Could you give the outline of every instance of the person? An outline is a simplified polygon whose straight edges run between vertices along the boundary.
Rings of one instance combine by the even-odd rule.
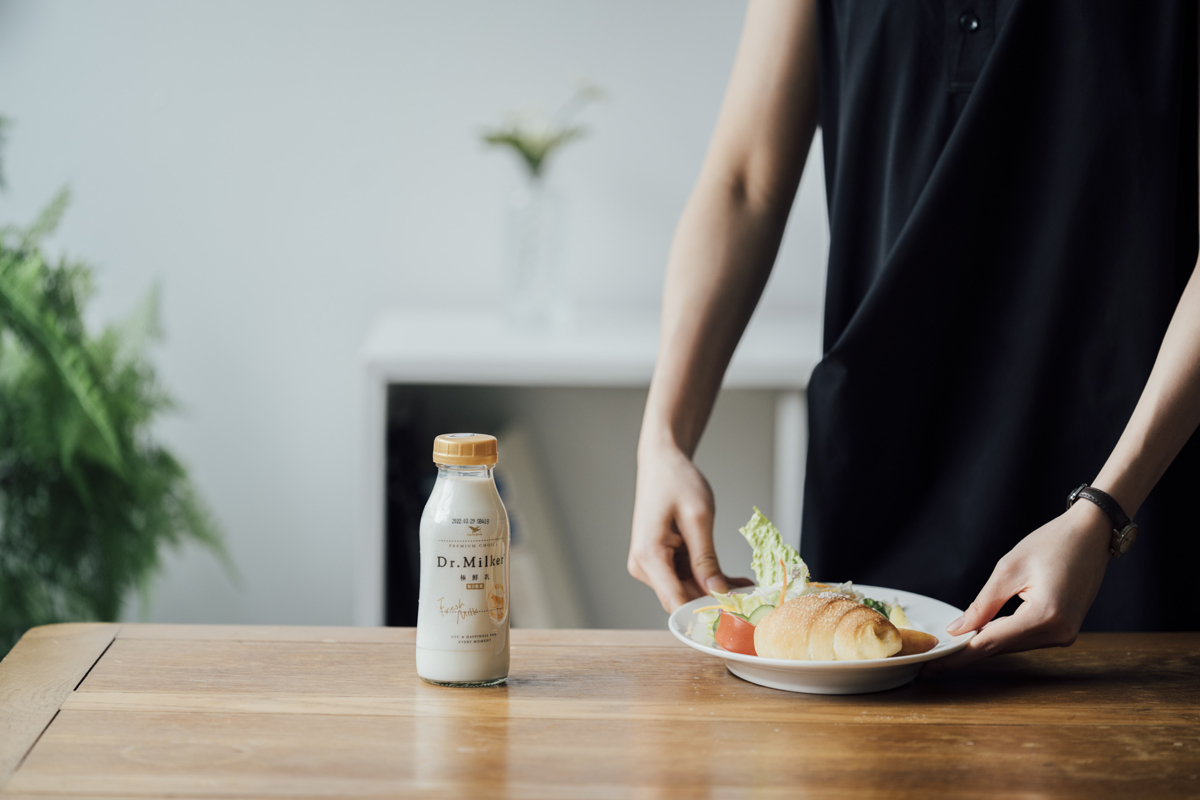
[[[1200,544],[1200,444],[1190,441],[1200,419],[1200,316],[1196,10],[1193,2],[1095,3],[1088,0],[947,0],[942,4],[841,0],[751,0],[733,70],[707,155],[674,237],[665,278],[660,347],[639,437],[629,572],[652,587],[667,611],[703,594],[748,583],[725,575],[713,551],[713,492],[691,460],[715,400],[725,368],[767,282],[816,127],[822,130],[830,231],[823,354],[808,383],[809,442],[800,549],[814,576],[918,591],[967,609],[949,632],[979,631],[966,649],[941,663],[960,667],[983,656],[1072,643],[1082,627],[1097,630],[1191,629],[1196,626],[1191,586]],[[1125,557],[1113,561],[1115,516],[1136,516],[1143,533]],[[1104,509],[1095,493],[1063,509],[1068,494],[1085,481],[1120,507]]]

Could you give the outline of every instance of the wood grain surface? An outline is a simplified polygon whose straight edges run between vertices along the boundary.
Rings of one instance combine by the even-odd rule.
[[[423,684],[413,674],[413,631],[406,629],[284,628],[125,625],[58,700],[61,707],[12,776],[3,797],[510,797],[514,798],[908,796],[1200,796],[1200,634],[1085,634],[1072,648],[1001,657],[966,671],[868,696],[813,696],[772,691],[734,678],[720,662],[679,644],[666,631],[514,631],[512,673],[505,687],[455,690]],[[13,669],[0,673],[0,693],[10,697],[43,681]],[[0,759],[12,759],[7,738],[0,742]]]
[[[36,628],[29,631],[0,663],[0,788],[8,781],[30,749],[58,712],[61,706],[113,641],[118,626],[109,624],[62,624]]]

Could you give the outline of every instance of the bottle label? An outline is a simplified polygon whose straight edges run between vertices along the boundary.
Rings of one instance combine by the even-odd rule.
[[[488,517],[452,516],[441,522],[424,522],[423,527],[429,526],[423,537],[421,597],[418,619],[417,645],[424,648],[447,650],[482,650],[502,647],[506,641],[508,608],[507,565],[507,521]]]

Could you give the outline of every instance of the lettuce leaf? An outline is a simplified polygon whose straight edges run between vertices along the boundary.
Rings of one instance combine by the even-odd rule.
[[[755,506],[753,516],[739,531],[753,548],[752,566],[759,588],[766,588],[782,584],[785,568],[791,580],[797,581],[802,589],[808,580],[808,569],[796,550],[784,542],[778,529]],[[783,562],[782,569],[780,563],[781,558]],[[789,592],[789,598],[794,593]]]
[[[748,617],[755,609],[764,604],[775,604],[776,598],[771,596],[767,593],[756,590],[750,593],[742,592],[732,592],[725,594],[713,592],[712,596],[719,604]]]

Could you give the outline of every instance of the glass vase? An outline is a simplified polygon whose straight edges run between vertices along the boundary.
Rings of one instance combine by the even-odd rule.
[[[528,329],[546,329],[562,321],[566,312],[563,275],[559,255],[559,241],[561,222],[561,198],[538,177],[529,177],[510,196],[507,209],[507,253],[506,262],[508,293],[507,306],[510,323],[516,327]]]

